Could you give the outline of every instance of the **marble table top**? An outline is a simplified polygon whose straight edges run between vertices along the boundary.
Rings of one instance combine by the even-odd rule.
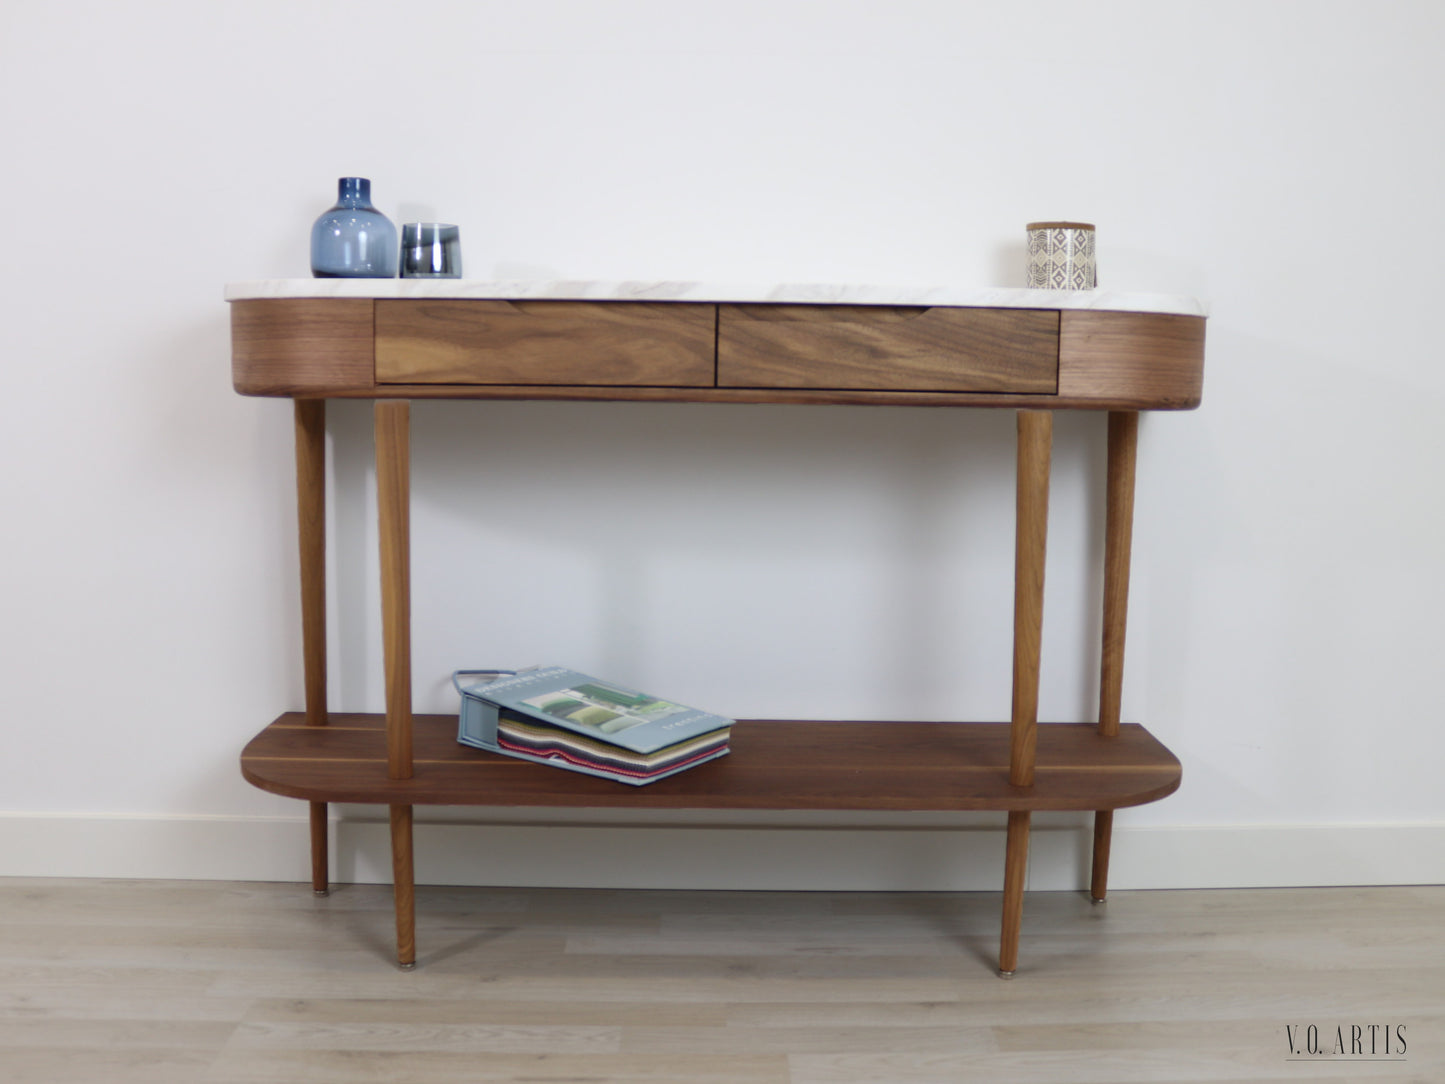
[[[1114,311],[1206,316],[1203,303],[1191,297],[1105,290],[1063,291],[1018,288],[928,287],[802,284],[754,285],[656,281],[611,282],[539,280],[512,281],[400,279],[274,279],[230,283],[225,288],[226,301],[280,298],[469,299],[514,300],[572,300],[719,303],[771,303],[1008,308]]]

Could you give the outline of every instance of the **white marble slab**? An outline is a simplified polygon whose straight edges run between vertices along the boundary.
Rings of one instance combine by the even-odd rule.
[[[273,298],[404,298],[530,300],[590,300],[715,303],[792,303],[1092,310],[1161,313],[1194,316],[1207,316],[1205,305],[1190,297],[1104,290],[1060,291],[1017,288],[903,287],[811,284],[753,285],[652,281],[615,282],[542,280],[497,282],[479,280],[365,279],[272,279],[227,284],[226,301]]]

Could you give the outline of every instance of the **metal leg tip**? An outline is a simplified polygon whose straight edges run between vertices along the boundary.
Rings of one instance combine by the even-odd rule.
[[[1091,896],[1090,898],[1091,904],[1097,905],[1102,904],[1106,902],[1106,897],[1097,897]]]
[[[327,897],[331,894],[329,888],[325,888],[321,889],[313,889],[313,896],[320,898]]]
[[[417,966],[415,961],[403,962],[399,963],[399,969],[408,972],[415,970],[416,966]]]
[[[1001,979],[1012,979],[1016,971],[999,969],[997,973]]]

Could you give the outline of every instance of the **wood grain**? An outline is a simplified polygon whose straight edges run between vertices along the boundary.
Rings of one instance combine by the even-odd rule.
[[[306,718],[308,725],[321,726],[327,724],[327,663],[325,607],[325,577],[326,555],[325,528],[325,400],[296,399],[294,411],[301,611]],[[311,864],[313,892],[328,892],[329,849],[327,832],[328,810],[325,802],[309,803]]]
[[[298,536],[305,700],[308,721],[314,725],[325,725],[327,706],[327,667],[325,579],[326,561],[325,508],[325,400],[297,399],[294,404]]]
[[[714,382],[715,306],[671,303],[615,303],[552,301],[458,301],[382,300],[376,301],[376,374],[378,383],[712,386]]]
[[[445,385],[397,384],[366,392],[328,391],[328,398],[385,398],[509,401],[551,401],[900,406],[954,408],[1084,410],[1185,410],[1198,405],[1173,401],[1141,402],[1137,397],[1061,396],[968,392],[871,391],[799,388],[665,387],[599,387],[524,385]]]
[[[1101,736],[1116,736],[1120,725],[1131,554],[1138,425],[1138,412],[1110,412],[1108,420],[1104,587],[1099,724]],[[1095,813],[1090,891],[1093,899],[1100,901],[1106,899],[1113,816],[1112,810],[1100,810]]]
[[[1014,315],[1031,312],[1055,321],[1057,387],[1021,393],[990,386],[980,390],[894,390],[891,362],[879,375],[857,377],[862,388],[772,385],[714,387],[711,305],[640,305],[644,309],[693,310],[688,327],[648,347],[649,327],[620,331],[631,303],[451,301],[461,325],[474,307],[486,334],[468,331],[452,342],[429,321],[388,342],[396,364],[407,372],[413,352],[440,351],[436,370],[423,377],[388,376],[388,385],[377,385],[373,328],[384,306],[431,303],[332,298],[232,301],[233,376],[236,390],[248,395],[362,397],[931,405],[1019,409],[1033,407],[1046,394],[1053,409],[1188,410],[1198,405],[1202,381],[1204,318],[1154,314],[1026,310],[926,310],[932,312]],[[826,306],[726,306],[758,311],[751,332],[766,338],[782,333],[787,343],[767,344],[763,353],[774,358],[794,340],[830,335]],[[912,321],[880,315],[869,335],[886,357],[893,333],[904,334]],[[579,360],[576,344],[595,334],[608,343],[599,358]],[[821,308],[816,318],[769,319],[762,310],[806,310]],[[692,359],[679,370],[665,341],[678,336],[688,344],[682,352]],[[522,350],[516,363],[465,360],[500,349],[502,356],[514,348]],[[572,307],[543,319],[537,306]],[[809,369],[796,379],[816,382],[817,374]],[[696,362],[699,349],[706,359],[706,373]],[[664,361],[648,360],[653,349],[661,351]],[[539,374],[536,357],[551,369]]]
[[[1104,589],[1100,697],[1100,730],[1106,736],[1116,733],[1120,720],[1132,543],[1132,532],[1139,415],[1135,412],[1111,412],[1108,419]]]
[[[1016,786],[1027,786],[1033,783],[1040,665],[1052,427],[1052,413],[1045,411],[1020,411],[1017,418],[1016,541],[1010,780]]]
[[[1058,349],[1058,313],[1054,311],[952,308],[894,308],[874,306],[721,305],[718,320],[718,385],[724,387],[840,389],[894,391],[1054,393],[1057,385]]]
[[[244,778],[262,789],[288,797],[338,802],[582,808],[812,810],[1090,810],[1138,805],[1167,796],[1179,787],[1180,762],[1139,724],[1124,724],[1117,738],[1102,738],[1093,723],[1046,723],[1038,725],[1035,777],[1031,788],[1009,784],[1010,726],[1004,723],[745,720],[734,725],[731,755],[640,788],[468,748],[457,743],[455,715],[416,715],[414,777],[403,780],[388,779],[385,718],[378,714],[334,714],[327,728],[306,728],[302,713],[286,713],[248,743],[240,759]]]
[[[328,802],[312,801],[309,805],[309,817],[312,884],[313,892],[322,895],[329,893],[329,875]]]
[[[1017,967],[1028,856],[1031,814],[1027,811],[1011,811],[1008,815],[1004,888],[1003,892],[999,963],[998,967],[1001,974],[1012,977]]]
[[[407,976],[390,967],[390,886],[349,884],[322,901],[285,883],[1,878],[0,1075],[9,1084],[354,1084],[383,1081],[472,1084],[923,1084],[1069,1084],[1435,1082],[1445,1079],[1445,886],[1117,891],[1106,908],[1094,908],[1075,892],[1030,892],[1028,966],[1011,985],[994,978],[999,893],[718,892],[421,886],[417,919],[423,970]],[[1407,1025],[1403,1063],[1289,1062],[1285,1026],[1352,1024]]]
[[[1061,398],[1110,403],[1112,409],[1191,409],[1199,404],[1202,392],[1205,318],[1176,315],[1091,311],[1065,311],[1061,312],[1058,393]]]
[[[409,470],[409,404],[404,401],[378,401],[374,409],[375,446],[378,496],[383,635],[388,739],[388,773],[392,779],[406,779],[412,775],[412,716],[410,626]]]
[[[1107,896],[1107,885],[1114,815],[1113,810],[1097,810],[1094,817],[1090,894],[1093,900],[1102,902]]]
[[[415,890],[413,840],[413,810],[411,805],[394,805],[389,806],[390,836],[393,865],[393,889],[398,965],[405,969],[413,967],[416,961],[415,923]]]
[[[235,391],[245,395],[282,396],[330,395],[342,391],[364,395],[374,391],[373,334],[373,301],[369,299],[330,299],[264,299],[231,302],[232,375]]]

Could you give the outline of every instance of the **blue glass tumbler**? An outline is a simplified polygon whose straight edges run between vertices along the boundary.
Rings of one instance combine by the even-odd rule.
[[[458,226],[449,224],[435,223],[407,223],[402,226],[400,272],[401,278],[460,278],[462,273]]]
[[[311,237],[311,264],[314,277],[393,278],[397,272],[398,245],[395,226],[371,204],[369,179],[356,177],[339,178],[337,203],[315,221]]]

